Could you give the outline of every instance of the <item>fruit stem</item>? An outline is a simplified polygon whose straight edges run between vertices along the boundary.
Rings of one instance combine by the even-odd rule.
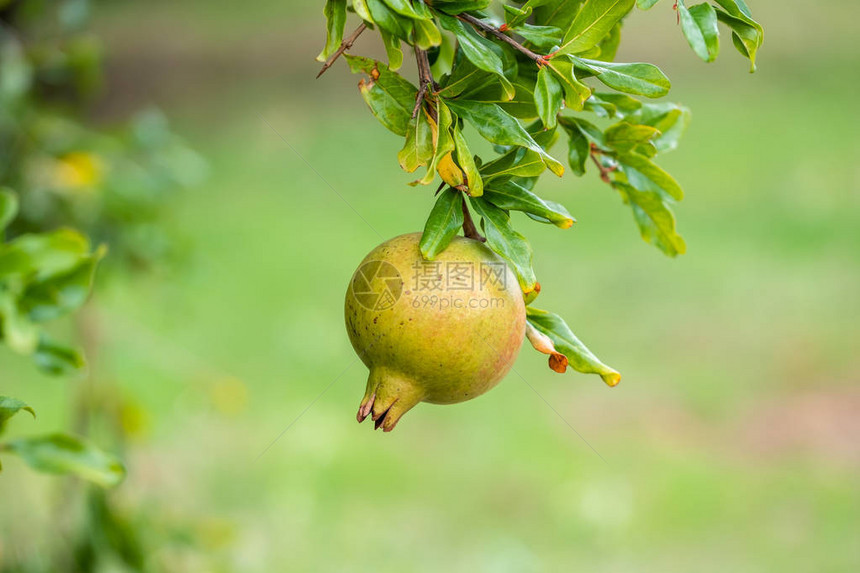
[[[463,199],[461,204],[464,218],[463,226],[464,236],[468,238],[482,242],[486,242],[486,238],[480,234],[473,220],[465,199]]]

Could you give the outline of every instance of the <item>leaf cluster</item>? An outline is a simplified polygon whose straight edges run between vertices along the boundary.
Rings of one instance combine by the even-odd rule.
[[[381,35],[388,54],[388,63],[354,55],[345,56],[353,72],[365,75],[358,86],[363,99],[382,125],[405,140],[397,160],[409,174],[424,169],[411,185],[429,185],[441,178],[440,193],[428,219],[421,243],[422,255],[431,260],[442,251],[473,212],[479,217],[487,245],[505,259],[516,273],[528,304],[539,292],[531,245],[514,225],[510,212],[519,211],[535,221],[567,230],[576,221],[563,205],[543,198],[535,189],[539,178],[547,171],[561,177],[567,169],[580,178],[591,168],[628,204],[642,238],[670,257],[685,253],[686,245],[677,228],[672,206],[684,197],[679,183],[656,162],[659,155],[675,149],[690,119],[690,110],[678,104],[654,101],[667,95],[672,83],[658,67],[648,62],[615,62],[625,20],[635,8],[651,9],[659,0],[328,0],[325,7],[328,26],[327,42],[319,58],[323,62],[340,54],[349,11]],[[743,0],[721,0],[689,6],[682,0],[674,5],[682,32],[696,55],[709,62],[719,54],[719,23],[732,32],[733,44],[754,66],[764,33]],[[549,337],[577,371],[598,373],[615,381],[612,374],[579,342],[561,318],[529,308],[531,326]],[[418,86],[398,73],[404,62],[404,44],[429,61],[432,78],[421,77]],[[492,145],[494,155],[476,155],[475,134]],[[554,154],[555,145],[563,136],[567,141],[567,167]]]

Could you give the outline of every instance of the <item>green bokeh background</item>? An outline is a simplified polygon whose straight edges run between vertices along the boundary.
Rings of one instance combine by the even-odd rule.
[[[372,119],[342,61],[319,81],[313,79],[324,34],[321,2],[263,0],[247,3],[159,1],[104,4],[94,16],[109,55],[109,91],[93,112],[105,124],[148,102],[162,107],[181,134],[210,161],[210,181],[182,198],[171,219],[195,248],[180,272],[101,282],[94,297],[104,328],[99,374],[117,384],[139,419],[127,457],[130,475],[120,492],[131,510],[192,522],[203,552],[217,556],[225,571],[515,572],[581,570],[593,572],[860,571],[860,328],[860,138],[856,116],[860,55],[856,34],[860,3],[749,0],[767,35],[754,76],[723,34],[723,51],[716,64],[702,64],[685,45],[668,0],[628,19],[619,59],[658,63],[676,84],[670,97],[693,108],[693,122],[681,148],[660,161],[686,187],[687,199],[675,210],[690,252],[672,261],[641,240],[628,208],[593,174],[541,182],[546,197],[564,203],[580,222],[570,231],[515,220],[534,245],[542,306],[562,314],[591,349],[625,375],[621,386],[610,390],[596,377],[552,374],[542,356],[525,348],[512,373],[497,389],[478,400],[452,407],[419,406],[388,436],[354,422],[367,375],[344,334],[341,299],[356,264],[380,239],[421,229],[433,201],[431,188],[413,189],[395,161],[400,142]],[[4,459],[0,535],[5,551],[36,552],[53,527],[48,519],[59,495],[55,478],[34,475],[15,459]],[[10,435],[55,430],[69,417],[68,402],[78,383],[35,375],[29,362],[1,350],[3,392],[26,398],[40,413],[39,420],[15,419]],[[356,43],[355,53],[381,53],[370,35]],[[185,571],[207,570],[190,558]]]

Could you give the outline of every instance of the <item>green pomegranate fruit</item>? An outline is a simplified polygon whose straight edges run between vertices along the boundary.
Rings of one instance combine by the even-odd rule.
[[[370,371],[365,393],[356,416],[360,422],[370,415],[378,428],[391,431],[403,415],[420,402],[451,404],[469,400],[490,390],[507,374],[520,349],[525,333],[526,317],[523,296],[514,274],[501,259],[481,242],[459,236],[433,261],[424,260],[419,250],[420,232],[394,238],[379,245],[366,256],[353,276],[346,295],[345,316],[348,334],[353,347]]]

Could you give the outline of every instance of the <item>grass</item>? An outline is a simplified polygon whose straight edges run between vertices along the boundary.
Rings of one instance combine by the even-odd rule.
[[[286,83],[261,71],[204,98],[178,95],[170,114],[212,167],[209,184],[183,197],[173,218],[196,247],[188,268],[173,276],[106,283],[96,295],[106,330],[103,370],[146,416],[129,455],[128,505],[142,510],[151,504],[198,520],[225,520],[234,534],[228,547],[211,549],[229,567],[244,571],[555,571],[574,567],[589,571],[854,571],[860,566],[856,442],[857,326],[860,239],[856,134],[844,111],[853,109],[856,80],[838,73],[857,53],[801,60],[786,43],[774,40],[774,60],[751,77],[728,47],[713,71],[673,52],[665,68],[676,81],[675,98],[694,108],[694,123],[682,148],[662,162],[685,186],[689,196],[676,210],[690,253],[670,261],[640,240],[627,207],[593,176],[545,182],[545,195],[566,204],[580,222],[569,232],[517,220],[533,242],[543,291],[539,305],[564,314],[583,341],[626,376],[620,387],[610,391],[596,378],[550,373],[542,357],[524,348],[513,375],[481,399],[454,407],[419,406],[387,437],[353,422],[367,373],[354,359],[342,326],[342,295],[357,262],[383,237],[420,229],[432,202],[429,190],[408,188],[394,161],[399,144],[367,114],[342,66],[318,84]],[[25,397],[41,412],[38,422],[15,421],[14,434],[56,428],[62,419],[68,383],[35,378],[28,365],[3,352],[4,392]],[[29,548],[47,512],[24,510],[54,482],[29,475],[17,461],[4,459],[4,483],[26,492],[0,516],[0,530]],[[197,23],[201,46],[214,45],[231,14],[215,14],[213,24]],[[789,36],[774,2],[761,2],[776,38]],[[234,30],[270,32],[262,16],[245,16]],[[117,8],[107,21],[113,31],[136,20]],[[268,20],[285,8],[270,4],[264,11]],[[302,46],[296,61],[306,60],[315,46]],[[641,28],[633,28],[633,45],[644,45]],[[285,62],[289,78],[305,72]],[[156,16],[175,13],[160,4]]]

